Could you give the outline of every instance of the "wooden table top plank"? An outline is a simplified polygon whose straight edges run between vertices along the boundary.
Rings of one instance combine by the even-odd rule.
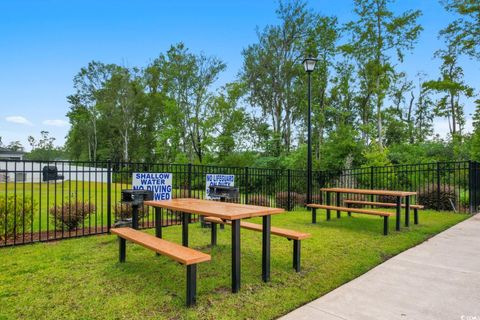
[[[124,228],[112,228],[111,232],[129,241],[143,246],[179,262],[185,265],[194,264],[211,260],[211,256],[209,255],[181,245],[164,240],[145,233],[131,228],[126,227]]]
[[[144,205],[168,209],[176,211],[215,217],[227,220],[235,220],[283,213],[286,210],[279,208],[273,208],[260,206],[231,203],[207,200],[187,198],[176,198],[178,199],[154,201],[145,201]]]
[[[391,196],[398,196],[403,197],[408,196],[417,195],[417,192],[404,191],[384,190],[359,189],[349,188],[322,188],[319,190],[327,192],[352,193],[357,194],[380,195]]]

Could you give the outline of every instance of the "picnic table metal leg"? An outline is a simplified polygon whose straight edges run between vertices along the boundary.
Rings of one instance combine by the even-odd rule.
[[[216,246],[217,242],[217,224],[212,222],[211,223],[211,246]]]
[[[156,207],[155,208],[155,233],[157,238],[162,238],[162,221],[163,219],[162,208]],[[160,256],[160,254],[156,252],[156,256]]]
[[[191,306],[195,305],[196,301],[196,264],[191,264],[193,265],[187,265],[186,270],[187,268],[187,283],[186,298],[186,302],[187,306]]]
[[[419,224],[418,211],[418,209],[416,208],[414,208],[414,224],[417,224],[415,225]]]
[[[156,237],[161,238],[162,238],[162,218],[163,220],[162,213],[162,209],[158,207],[155,207],[155,231]]]
[[[182,213],[182,245],[186,247],[188,247],[189,240],[188,237],[188,229],[190,213]]]
[[[132,205],[132,228],[135,229],[139,229],[139,223],[138,212],[139,208],[138,205]]]
[[[326,202],[327,206],[330,206],[331,202],[330,196],[330,192],[328,190],[326,193]],[[326,212],[327,217],[327,221],[330,220],[330,209],[327,209]]]
[[[347,203],[347,208],[350,208],[351,206],[351,204],[349,203]],[[349,217],[351,217],[351,213],[349,210],[347,213]]]
[[[232,246],[232,292],[237,293],[240,288],[241,278],[240,249],[240,220],[232,220],[231,230],[232,232],[231,244]]]
[[[300,261],[301,255],[301,244],[300,240],[293,240],[293,268],[297,271],[295,272],[300,272],[301,268],[300,265],[301,265]]]
[[[312,224],[316,224],[317,212],[316,213],[317,209],[316,208],[312,208]]]
[[[396,230],[399,231],[400,231],[401,219],[401,197],[399,196],[397,196],[396,203]]]
[[[389,217],[388,216],[384,216],[384,235],[388,235],[388,227],[389,229],[388,219]]]
[[[408,227],[409,227],[410,213],[410,196],[406,196],[405,199],[405,226]]]
[[[126,259],[126,240],[120,237],[118,237],[119,241],[119,262],[124,263]]]
[[[336,194],[336,206],[339,207],[340,207],[340,194],[338,191]],[[337,210],[337,218],[338,220],[341,216],[341,211],[339,210]]]
[[[270,254],[271,220],[271,215],[267,215],[263,217],[262,240],[262,278],[264,282],[268,282],[270,279]]]

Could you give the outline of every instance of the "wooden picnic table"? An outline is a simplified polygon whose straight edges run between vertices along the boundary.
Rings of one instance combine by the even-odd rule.
[[[326,201],[327,205],[330,205],[330,197],[331,193],[336,193],[336,205],[340,206],[340,193],[355,194],[361,194],[381,196],[392,196],[396,197],[396,230],[399,231],[401,223],[401,213],[402,199],[405,198],[405,226],[409,227],[410,200],[410,196],[417,195],[417,192],[405,191],[383,190],[360,189],[348,188],[322,188],[319,190],[326,192]]]
[[[157,236],[161,237],[161,209],[163,208],[182,213],[182,245],[188,247],[188,227],[190,219],[190,214],[196,214],[204,216],[215,217],[225,220],[231,221],[232,235],[231,239],[232,253],[232,292],[237,293],[240,288],[240,279],[241,275],[240,260],[240,220],[245,218],[262,217],[263,221],[262,240],[262,278],[265,283],[270,280],[270,249],[271,215],[276,214],[283,213],[284,209],[224,202],[186,198],[176,198],[178,199],[155,201],[145,201],[144,205],[155,207],[155,212],[156,216],[155,221],[159,222],[156,226],[156,232]]]

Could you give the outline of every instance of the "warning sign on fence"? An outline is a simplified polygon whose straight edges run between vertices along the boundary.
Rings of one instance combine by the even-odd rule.
[[[209,187],[212,186],[228,186],[233,187],[234,185],[235,175],[213,174],[207,174],[206,177],[206,188],[205,199],[209,200],[218,199],[220,198],[210,195],[210,191]]]
[[[132,180],[132,188],[135,190],[150,190],[154,192],[154,200],[168,200],[172,199],[172,173],[133,173]]]

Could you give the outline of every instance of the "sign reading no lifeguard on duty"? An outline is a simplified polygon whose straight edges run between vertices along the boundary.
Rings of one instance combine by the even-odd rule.
[[[219,199],[219,197],[217,197],[210,195],[210,191],[209,187],[212,186],[228,186],[233,187],[234,185],[235,175],[213,174],[207,174],[206,177],[206,188],[205,199],[210,200],[215,199]]]
[[[132,180],[132,188],[135,190],[150,190],[154,192],[154,200],[168,200],[172,199],[172,173],[133,173]]]

